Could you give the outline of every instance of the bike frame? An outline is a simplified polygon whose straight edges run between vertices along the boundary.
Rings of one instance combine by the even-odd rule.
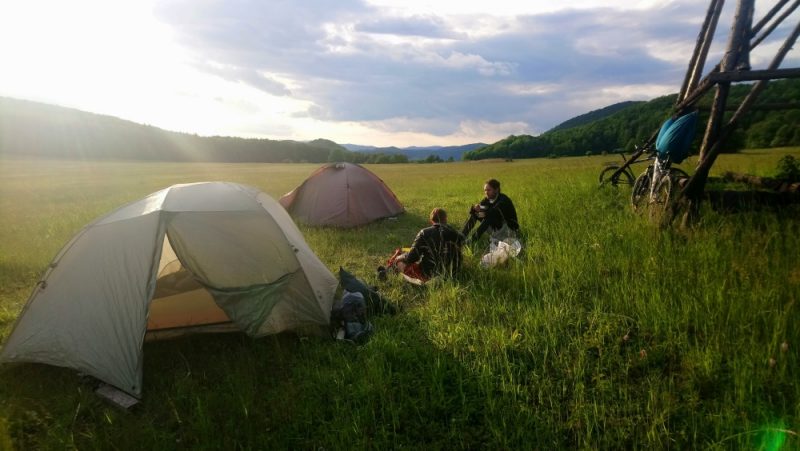
[[[671,162],[667,159],[663,160],[656,155],[655,160],[653,164],[653,170],[650,182],[649,199],[650,203],[653,203],[655,200],[655,194],[658,187],[664,175],[668,175]]]
[[[646,158],[640,159],[642,155],[653,152],[652,147],[656,137],[652,137],[641,147],[635,146],[634,152],[626,159],[623,153],[622,156],[624,163],[608,178],[615,181],[624,171],[629,170],[630,166],[633,164],[641,162],[648,161],[654,157],[648,155]]]

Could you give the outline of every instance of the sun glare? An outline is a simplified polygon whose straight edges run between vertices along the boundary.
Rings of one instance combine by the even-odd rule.
[[[257,128],[287,135],[292,134],[287,118],[308,108],[308,102],[269,95],[236,81],[198,71],[193,65],[198,62],[175,43],[169,29],[152,17],[153,1],[129,2],[110,2],[99,0],[83,0],[75,2],[9,2],[0,7],[0,52],[4,69],[0,73],[0,95],[46,102],[114,116],[167,129],[209,135],[227,135],[258,136]]]

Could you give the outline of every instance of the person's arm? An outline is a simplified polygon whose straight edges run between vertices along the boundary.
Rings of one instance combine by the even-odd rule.
[[[465,243],[466,239],[466,237],[460,232],[452,228],[451,229],[454,234],[456,243],[459,247],[461,246]]]
[[[488,220],[488,215],[487,217],[483,219],[478,227],[473,234],[471,239],[474,241],[479,239],[482,235],[489,227],[492,221]]]
[[[496,228],[501,228],[504,222],[510,229],[517,232],[519,228],[516,212],[513,203],[509,197],[503,195],[497,199],[496,204],[488,213],[487,218],[492,225]]]
[[[478,205],[478,211],[476,212],[479,219],[482,220],[489,216],[488,215],[489,211],[491,211],[494,206],[488,198],[483,198]]]
[[[407,264],[411,264],[417,262],[421,259],[421,249],[423,241],[423,231],[420,231],[416,236],[410,250],[409,251],[402,260]]]
[[[480,204],[476,204],[470,206],[467,219],[462,227],[461,234],[465,236],[468,236],[474,227],[476,222],[480,220],[478,216],[479,208]]]
[[[519,230],[519,227],[516,210],[511,199],[506,196],[504,200],[505,200],[504,205],[502,205],[503,210],[502,212],[505,220],[509,227],[515,232]]]

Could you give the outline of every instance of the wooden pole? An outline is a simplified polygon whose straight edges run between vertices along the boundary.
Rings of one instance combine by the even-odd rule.
[[[718,22],[724,4],[724,0],[712,0],[699,36],[696,45],[692,59],[689,64],[686,77],[677,101],[679,104],[691,92],[696,88],[702,75],[702,73]]]
[[[763,41],[779,25],[800,6],[800,0],[795,0],[795,2],[775,21],[760,35],[753,39],[750,48],[752,49]],[[761,30],[759,25],[766,24],[765,19],[771,18],[780,8],[776,9],[778,5],[776,5],[764,19],[762,19],[754,30],[754,34]],[[789,0],[778,3],[781,7]]]
[[[750,56],[750,42],[752,34],[752,25],[755,7],[755,0],[750,0],[749,10],[743,12],[742,22],[740,33],[741,37],[739,43],[740,47],[735,68],[738,71],[751,71]]]
[[[693,82],[696,84],[705,62],[708,49],[713,38],[721,9],[721,5],[724,4],[724,0],[712,0],[710,4],[704,21],[697,39],[695,47],[686,72],[685,78],[677,99],[676,104],[680,103],[685,97],[688,92],[694,89]]]
[[[727,99],[730,89],[730,82],[724,82],[717,85],[714,99],[712,104],[709,118],[701,145],[699,154],[702,161],[710,146],[717,141],[726,106]]]
[[[728,123],[721,132],[719,137],[708,152],[701,157],[694,175],[689,180],[682,190],[678,197],[688,202],[684,223],[691,219],[696,212],[696,207],[704,188],[710,169],[720,152],[725,142],[735,128],[741,118],[749,109],[766,86],[767,80],[756,82],[751,90]],[[800,21],[795,27],[775,56],[768,69],[773,70],[779,66],[800,35]],[[670,217],[674,218],[677,211],[674,206]]]
[[[768,111],[773,111],[793,109],[800,109],[800,102],[773,102],[771,103],[761,103],[750,107],[751,110]],[[739,109],[740,105],[726,105],[726,111],[735,111]],[[697,108],[700,111],[710,111],[710,108],[701,106]]]
[[[726,126],[732,130],[741,118],[750,108],[754,103],[760,94],[766,87],[768,80],[760,80],[754,84],[751,90],[742,102]],[[792,47],[800,35],[800,21],[793,31],[787,38],[769,65],[768,70],[774,70],[778,67]],[[706,158],[702,158],[698,164],[698,170],[703,166],[707,166],[707,170],[712,165],[719,151],[720,146],[714,146],[719,148],[714,152],[709,152]]]
[[[754,0],[739,0],[729,38],[726,52],[720,64],[712,71],[730,72],[737,66],[744,46],[749,50],[750,27],[754,5]],[[675,218],[680,207],[685,208],[684,225],[693,221],[697,213],[699,201],[704,188],[708,173],[701,171],[698,163],[698,167],[677,198],[678,202],[672,202],[662,219],[669,223]],[[730,81],[716,84],[715,96],[700,150],[700,161],[704,161],[710,149],[719,145],[722,131],[721,124],[724,117],[727,99],[730,89]],[[692,93],[691,97],[698,99],[699,95]],[[711,83],[707,76],[703,81]]]
[[[720,79],[712,80],[712,78],[718,75],[721,67],[721,63],[717,63],[703,79],[696,83],[696,87],[687,90],[683,98],[675,107],[676,115],[682,115]],[[800,5],[800,0],[796,0],[784,14],[783,14],[765,30],[758,38],[753,39],[755,36],[769,21],[789,0],[782,0],[777,4],[754,26],[750,36],[752,40],[750,46],[751,51],[759,44],[790,14]]]
[[[790,0],[780,0],[757,24],[753,26],[752,32],[753,36],[758,33],[775,14]]]
[[[709,78],[713,82],[724,82],[729,81],[736,82],[745,81],[768,80],[787,78],[800,78],[800,68],[776,69],[754,70],[737,72],[739,71],[710,74]]]
[[[735,69],[740,64],[749,60],[746,55],[749,51],[750,26],[754,7],[754,0],[739,0],[728,43],[728,47],[721,63],[721,73],[729,72]],[[700,159],[702,160],[709,148],[715,144],[718,139],[721,125],[730,88],[730,82],[721,82],[717,86],[710,116],[700,150]]]

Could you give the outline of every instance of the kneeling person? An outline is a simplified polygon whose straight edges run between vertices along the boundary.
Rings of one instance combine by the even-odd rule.
[[[431,225],[421,230],[417,235],[410,250],[396,259],[395,266],[401,271],[405,272],[406,267],[419,262],[419,270],[426,279],[439,275],[444,276],[450,276],[454,274],[460,269],[462,258],[461,249],[464,239],[462,235],[447,224],[447,212],[441,208],[434,208],[429,217]]]

